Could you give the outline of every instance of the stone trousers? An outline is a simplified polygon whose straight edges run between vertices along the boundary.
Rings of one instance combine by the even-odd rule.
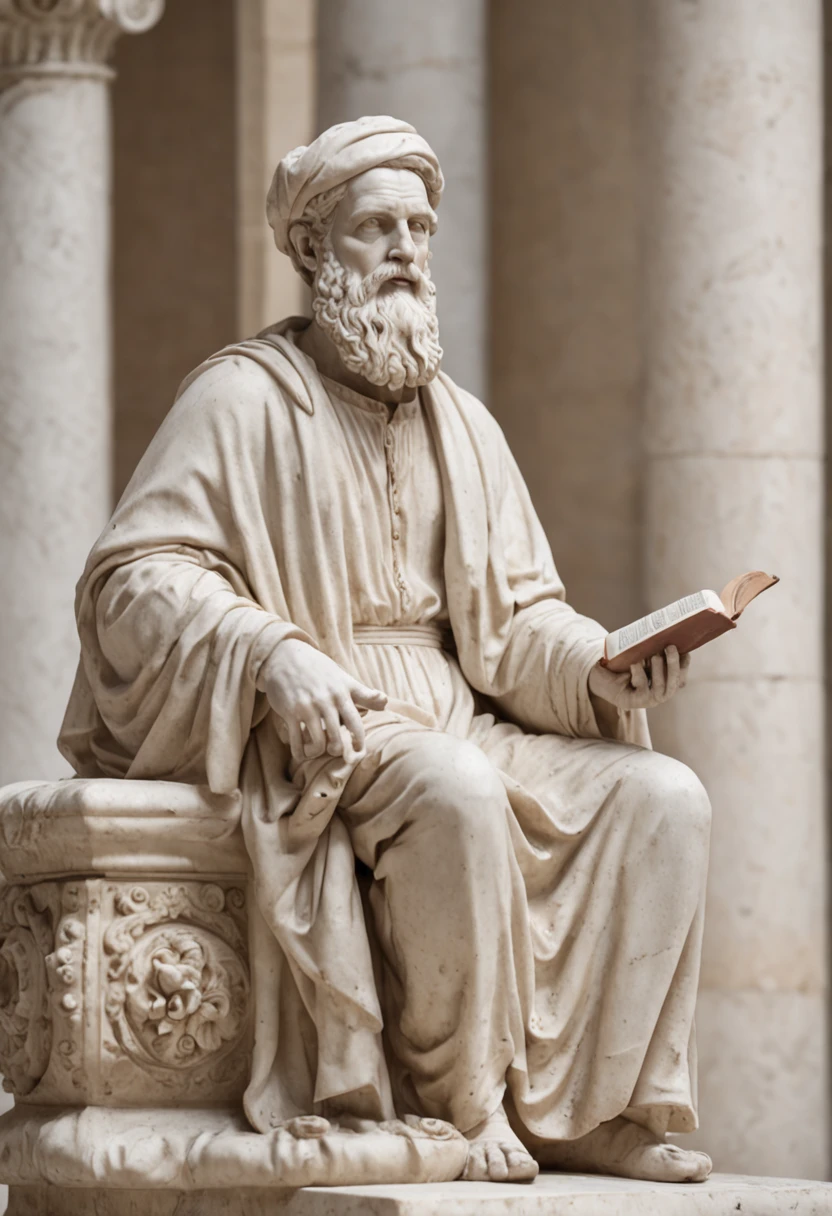
[[[368,715],[367,754],[346,786],[340,809],[357,856],[374,874],[369,896],[387,1049],[397,1107],[449,1120],[465,1132],[494,1111],[507,1096],[522,1128],[549,1139],[571,1139],[623,1112],[661,1131],[689,1131],[696,1126],[694,1011],[699,966],[710,815],[708,799],[696,776],[682,764],[646,749],[613,742],[531,734],[480,713],[459,733]]]

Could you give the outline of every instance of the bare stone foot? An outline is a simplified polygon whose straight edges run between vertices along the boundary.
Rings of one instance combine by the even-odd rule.
[[[539,1166],[510,1127],[502,1105],[497,1111],[465,1134],[469,1142],[468,1160],[462,1178],[468,1181],[521,1182],[534,1180],[539,1171]]]
[[[599,1173],[658,1182],[704,1182],[713,1168],[710,1158],[703,1152],[684,1149],[656,1135],[645,1128],[622,1117],[618,1117],[601,1125],[586,1135],[574,1141],[535,1142],[534,1155],[542,1167],[573,1172]]]

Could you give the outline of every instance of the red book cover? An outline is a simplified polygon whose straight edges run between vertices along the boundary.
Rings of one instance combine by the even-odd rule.
[[[732,580],[718,597],[714,591],[705,590],[678,601],[607,636],[603,664],[613,671],[623,672],[674,644],[682,655],[691,652],[724,633],[735,628],[737,619],[754,598],[780,580],[762,571],[751,571]]]

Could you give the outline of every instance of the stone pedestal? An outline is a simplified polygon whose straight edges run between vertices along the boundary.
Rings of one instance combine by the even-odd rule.
[[[288,1120],[263,1135],[250,1129],[241,1102],[248,1081],[254,1019],[248,942],[250,869],[239,824],[241,799],[177,783],[73,779],[57,783],[23,782],[0,791],[0,866],[8,882],[0,888],[0,1069],[17,1106],[0,1121],[0,1182],[10,1185],[10,1212],[51,1214],[228,1213],[268,1211],[267,1193],[312,1184],[449,1181],[464,1169],[468,1146],[460,1134],[440,1120],[411,1118],[379,1124],[311,1117]],[[240,1207],[232,1188],[245,1188],[254,1205]],[[148,1193],[137,1207],[136,1192]]]

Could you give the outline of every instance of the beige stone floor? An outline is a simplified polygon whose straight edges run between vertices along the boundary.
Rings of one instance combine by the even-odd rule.
[[[505,1216],[671,1216],[781,1216],[832,1216],[832,1184],[806,1181],[715,1175],[704,1185],[661,1185],[613,1178],[544,1173],[532,1185],[505,1185],[460,1182],[417,1186],[386,1186],[339,1188],[309,1188],[296,1192],[280,1210],[281,1216]]]

